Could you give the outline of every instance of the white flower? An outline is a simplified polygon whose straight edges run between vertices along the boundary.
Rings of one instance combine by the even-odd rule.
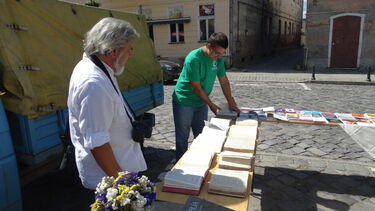
[[[101,181],[97,186],[96,191],[95,193],[97,194],[101,193],[105,193],[107,188],[111,187],[114,181],[114,178],[112,177],[105,176],[107,177],[103,177]]]
[[[131,203],[130,199],[128,198],[123,198],[125,199],[121,202],[121,206],[124,206]]]
[[[149,181],[147,177],[143,175],[139,180],[139,184],[140,184],[145,187],[147,185],[148,181]]]
[[[111,205],[113,210],[117,210],[119,208],[117,203],[116,200],[113,200],[113,203]]]
[[[118,190],[114,188],[108,188],[107,191],[106,198],[110,201],[114,199],[117,195],[118,194]]]

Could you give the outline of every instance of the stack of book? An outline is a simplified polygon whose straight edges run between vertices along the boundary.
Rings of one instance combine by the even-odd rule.
[[[228,151],[224,151],[219,154],[219,168],[225,169],[236,170],[244,170],[248,171],[252,170],[252,161],[254,158],[253,153],[245,153]]]

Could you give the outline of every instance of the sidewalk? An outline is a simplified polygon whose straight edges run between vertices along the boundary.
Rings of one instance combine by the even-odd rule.
[[[313,75],[311,70],[296,70],[297,65],[301,66],[302,63],[303,49],[289,49],[271,56],[260,58],[253,62],[241,64],[241,67],[233,67],[227,70],[227,75],[230,80],[260,82],[286,82],[297,83],[301,82],[338,84],[353,85],[375,85],[375,75],[373,72],[370,78],[371,82],[367,81],[367,72],[361,72],[357,70],[349,69],[332,69],[320,70],[315,72],[315,80],[312,79]]]
[[[301,83],[321,83],[349,85],[375,85],[375,76],[372,76],[371,82],[367,81],[367,74],[340,73],[315,73],[315,80],[312,80],[312,73],[305,72],[303,73],[299,72],[291,73],[285,73],[255,72],[233,72],[239,69],[231,69],[227,71],[227,75],[230,81],[234,80],[237,81],[265,82],[278,82]]]

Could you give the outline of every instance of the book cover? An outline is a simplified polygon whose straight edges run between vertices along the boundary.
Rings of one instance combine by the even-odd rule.
[[[319,112],[315,111],[312,112],[313,121],[317,123],[326,123],[328,122],[324,116]]]
[[[292,113],[288,113],[290,112],[286,113],[285,114],[288,120],[293,121],[298,121],[299,119],[299,114],[294,112]]]
[[[335,113],[336,116],[345,124],[356,124],[357,121],[356,120],[350,113]]]
[[[373,121],[375,121],[375,114],[367,113],[365,113],[365,116],[369,119]]]
[[[281,112],[276,112],[275,114],[274,112],[273,118],[284,121],[289,121],[289,120],[286,115],[285,113]]]
[[[313,120],[312,111],[300,111],[299,114],[299,119],[300,121],[304,121],[313,122]]]
[[[320,111],[320,112],[324,117],[337,118],[334,112],[328,111]]]
[[[325,117],[329,124],[330,123],[341,124],[342,123],[341,120],[335,117]]]

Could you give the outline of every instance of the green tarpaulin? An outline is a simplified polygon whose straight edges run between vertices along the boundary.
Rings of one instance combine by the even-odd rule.
[[[7,93],[3,97],[4,104],[6,109],[33,118],[55,109],[61,109],[66,107],[67,94],[70,75],[75,65],[82,57],[83,52],[82,47],[84,35],[92,26],[102,18],[110,16],[128,21],[132,24],[141,36],[135,43],[133,54],[126,66],[125,73],[118,78],[119,83],[122,90],[127,90],[162,80],[162,72],[156,59],[153,44],[148,35],[148,29],[144,17],[140,15],[85,6],[50,0],[25,0],[21,1],[9,0],[1,0],[0,5],[0,71],[1,89]]]

